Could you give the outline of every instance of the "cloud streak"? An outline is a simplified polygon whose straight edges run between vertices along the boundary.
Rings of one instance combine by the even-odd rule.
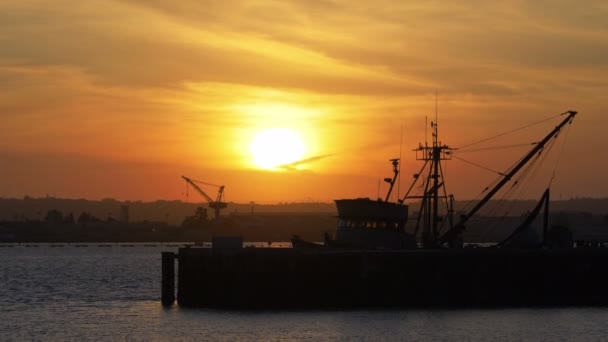
[[[332,156],[334,156],[330,154],[325,154],[327,155],[320,155],[302,159],[291,163],[279,165],[277,167],[278,169],[291,170],[289,171],[298,170],[298,166],[309,164]]]

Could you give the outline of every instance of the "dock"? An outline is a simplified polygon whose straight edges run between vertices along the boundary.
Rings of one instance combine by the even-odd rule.
[[[302,250],[286,248],[180,248],[177,253],[163,253],[163,305],[172,305],[176,299],[179,306],[191,307],[249,309],[285,309],[451,307],[587,305],[608,305],[608,248],[537,249],[523,250],[475,248],[466,249],[410,250]],[[179,264],[176,287],[174,281],[175,261]]]

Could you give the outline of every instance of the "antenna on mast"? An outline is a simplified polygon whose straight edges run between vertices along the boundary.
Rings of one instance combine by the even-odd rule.
[[[436,88],[435,93],[436,97],[435,114],[435,118],[434,122],[430,123],[433,128],[433,133],[432,131],[433,139],[433,146],[437,146],[438,144],[438,92]]]
[[[403,133],[403,125],[401,125],[400,130],[400,145],[399,156],[399,160],[402,160],[402,151]],[[400,198],[400,187],[401,171],[398,176],[398,181],[397,179],[398,184],[397,195],[397,200],[401,199]]]
[[[438,92],[437,88],[435,92],[436,98],[435,115],[435,124],[439,123],[438,122]]]
[[[428,115],[425,115],[425,147],[428,147]]]

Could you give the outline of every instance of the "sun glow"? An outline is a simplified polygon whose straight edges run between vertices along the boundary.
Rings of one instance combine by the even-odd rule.
[[[275,169],[280,166],[286,166],[302,159],[306,152],[306,147],[299,134],[292,130],[287,128],[273,128],[258,132],[254,137],[249,146],[250,151],[255,165],[260,168],[267,169]]]

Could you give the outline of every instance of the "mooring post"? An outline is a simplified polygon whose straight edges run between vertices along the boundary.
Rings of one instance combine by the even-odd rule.
[[[171,252],[162,252],[162,284],[161,301],[164,306],[170,306],[174,304],[175,298],[175,253]]]

